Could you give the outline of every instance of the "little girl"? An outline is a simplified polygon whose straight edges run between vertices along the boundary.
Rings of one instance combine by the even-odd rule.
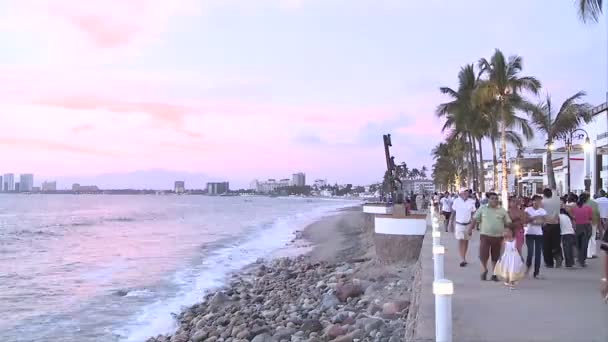
[[[504,229],[503,234],[503,247],[502,245],[503,252],[500,259],[495,266],[494,274],[503,279],[505,286],[507,286],[511,289],[514,289],[516,282],[524,278],[525,274],[524,268],[523,258],[518,250],[516,246],[516,242],[511,229]]]

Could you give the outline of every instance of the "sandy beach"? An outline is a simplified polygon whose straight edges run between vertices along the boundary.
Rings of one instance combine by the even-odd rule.
[[[200,303],[185,310],[176,317],[179,327],[173,335],[152,337],[147,342],[246,342],[280,342],[363,341],[390,342],[405,341],[416,263],[398,263],[387,266],[376,263],[373,241],[373,227],[358,206],[342,211],[308,226],[291,243],[291,247],[309,251],[304,255],[267,260],[260,260],[241,272],[232,276],[227,286],[202,298]]]

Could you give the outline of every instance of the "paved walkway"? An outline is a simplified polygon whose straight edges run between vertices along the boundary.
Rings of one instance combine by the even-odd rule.
[[[452,234],[444,233],[442,237],[442,244],[446,246],[445,267],[446,277],[454,282],[453,311],[453,324],[454,342],[526,342],[541,341],[564,342],[608,342],[608,304],[604,304],[599,293],[602,259],[593,259],[588,261],[588,267],[584,269],[541,269],[544,280],[524,279],[515,290],[510,292],[501,282],[480,281],[480,263],[478,259],[479,234],[475,232],[471,242],[468,255],[469,266],[463,268],[459,267],[459,261],[457,243]],[[433,270],[431,235],[427,233],[422,250],[422,288],[416,336],[416,342],[434,341],[434,298],[432,292]]]

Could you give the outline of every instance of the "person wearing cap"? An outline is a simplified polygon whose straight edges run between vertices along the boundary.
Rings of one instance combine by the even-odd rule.
[[[458,198],[456,198],[452,204],[452,210],[450,218],[450,228],[455,232],[455,237],[458,241],[461,260],[460,266],[465,267],[468,263],[466,259],[468,248],[469,240],[472,235],[472,219],[473,215],[476,211],[475,201],[469,197],[470,193],[466,188],[460,189],[460,194]]]

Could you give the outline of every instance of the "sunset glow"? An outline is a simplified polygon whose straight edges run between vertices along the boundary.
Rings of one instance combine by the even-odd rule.
[[[489,1],[476,0],[465,6],[455,1],[283,0],[13,0],[0,3],[0,37],[4,45],[0,61],[0,172],[30,172],[46,177],[123,172],[157,168],[202,173],[244,185],[254,178],[289,176],[292,172],[305,171],[310,177],[365,184],[381,179],[384,162],[381,134],[392,133],[395,154],[402,160],[417,166],[431,165],[430,149],[443,137],[434,110],[442,98],[438,86],[457,86],[454,70],[480,56],[489,55],[495,47],[524,56],[527,72],[543,80],[547,91],[560,98],[579,90],[586,90],[591,103],[604,101],[606,50],[597,44],[606,40],[604,25],[584,26],[572,13],[572,2],[516,0],[505,6],[503,16],[485,16]],[[517,8],[518,24],[513,26],[510,10]],[[487,28],[472,36],[477,27]]]

